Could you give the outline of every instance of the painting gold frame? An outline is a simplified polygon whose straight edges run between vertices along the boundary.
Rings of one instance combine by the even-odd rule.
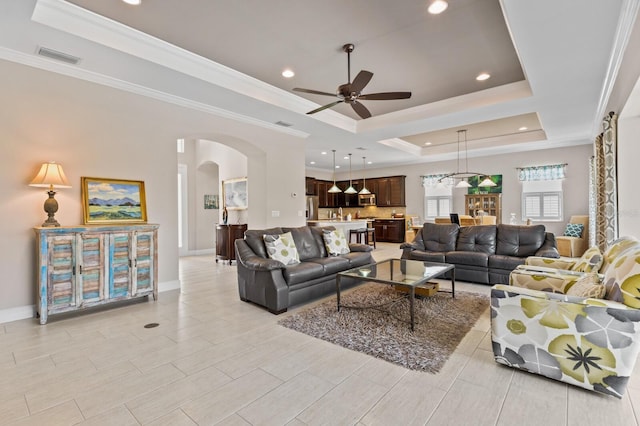
[[[93,224],[132,223],[147,223],[146,203],[144,181],[101,178],[81,177],[81,188],[84,224]]]
[[[248,208],[248,191],[247,180],[246,176],[241,178],[236,178],[224,180],[222,184],[223,194],[223,206],[228,210],[244,210]]]

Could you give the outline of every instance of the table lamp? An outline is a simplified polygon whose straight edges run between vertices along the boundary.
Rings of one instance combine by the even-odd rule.
[[[44,211],[48,214],[48,218],[42,225],[43,227],[60,226],[54,216],[58,209],[58,203],[54,197],[55,193],[54,188],[71,188],[65,175],[61,165],[55,163],[55,162],[43,163],[39,172],[29,185],[35,187],[42,187],[49,188],[48,193],[49,197],[44,204]]]

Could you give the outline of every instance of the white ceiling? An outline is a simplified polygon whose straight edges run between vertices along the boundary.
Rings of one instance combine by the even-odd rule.
[[[194,0],[143,0],[142,6],[129,6],[118,0],[3,0],[0,4],[0,58],[50,70],[218,115],[222,115],[305,137],[307,166],[313,160],[317,169],[331,170],[331,157],[320,152],[338,149],[338,159],[350,152],[366,155],[375,168],[455,158],[457,130],[467,129],[470,156],[590,143],[598,129],[598,121],[604,111],[638,11],[637,0],[537,0],[450,0],[450,6],[441,16],[426,13],[427,0],[324,0],[320,2],[297,0],[254,0],[232,1]],[[362,121],[346,104],[309,116],[304,113],[334,99],[290,91],[294,86],[331,92],[347,80],[346,55],[340,48],[346,43],[356,44],[351,59],[351,77],[364,68],[375,75],[363,92],[412,91],[410,100],[362,101],[374,116]],[[35,55],[39,45],[82,58],[78,65],[67,65]],[[285,80],[280,74],[285,67],[295,70],[295,78]],[[483,83],[474,79],[482,71],[493,76]],[[279,121],[291,124],[287,129],[273,124]]]

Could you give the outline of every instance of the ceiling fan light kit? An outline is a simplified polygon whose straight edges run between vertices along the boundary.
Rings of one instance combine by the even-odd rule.
[[[352,83],[350,71],[350,55],[354,48],[353,44],[350,43],[343,45],[343,51],[347,53],[348,59],[348,82],[339,86],[335,93],[324,92],[310,89],[298,88],[294,88],[293,91],[319,95],[335,97],[337,96],[338,100],[322,106],[306,113],[310,115],[332,107],[341,103],[345,103],[350,104],[353,110],[363,119],[371,117],[371,112],[358,100],[386,100],[407,99],[411,97],[411,92],[386,92],[366,94],[362,94],[361,92],[373,77],[373,73],[362,69],[356,76]]]

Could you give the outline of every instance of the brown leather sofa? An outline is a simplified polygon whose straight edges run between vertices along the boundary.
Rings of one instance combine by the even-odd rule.
[[[425,223],[422,230],[418,231],[413,242],[401,244],[403,259],[420,260],[455,264],[455,276],[458,280],[488,284],[509,284],[509,273],[518,266],[524,264],[527,256],[537,256],[559,258],[554,235],[545,231],[544,225],[524,226],[500,224],[460,227],[456,224],[443,224]]]
[[[240,300],[254,303],[267,308],[271,313],[278,314],[285,312],[288,307],[333,293],[336,289],[336,276],[339,272],[373,263],[372,246],[349,243],[350,253],[337,256],[328,256],[323,239],[323,230],[333,230],[335,227],[312,227],[305,226],[297,228],[274,228],[262,230],[245,230],[244,239],[235,239],[238,287]],[[268,257],[262,236],[286,233],[291,232],[301,262],[293,265],[286,265]],[[353,284],[349,279],[343,279],[340,283],[347,287]]]

